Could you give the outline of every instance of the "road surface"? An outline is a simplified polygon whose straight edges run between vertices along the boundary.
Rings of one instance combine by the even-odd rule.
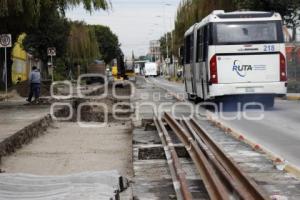
[[[249,115],[254,116],[264,116],[262,120],[248,120],[242,117],[238,119],[220,119],[233,128],[244,135],[249,139],[259,144],[275,154],[281,156],[288,162],[300,168],[300,158],[299,154],[300,150],[300,101],[290,101],[277,99],[275,103],[274,109],[262,112],[257,110],[251,110]],[[150,78],[148,80],[169,90],[176,93],[184,94],[184,84],[170,82],[162,78]],[[236,116],[238,111],[231,111],[219,113],[225,116]]]

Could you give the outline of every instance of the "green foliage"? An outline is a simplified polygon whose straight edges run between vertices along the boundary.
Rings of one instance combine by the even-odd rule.
[[[34,57],[39,58],[46,63],[48,58],[47,51],[47,47],[56,47],[57,51],[57,57],[63,57],[66,49],[68,35],[70,31],[70,24],[65,17],[61,15],[55,7],[44,7],[44,4],[41,8],[42,12],[43,10],[43,15],[41,15],[38,22],[36,26],[32,28],[27,32],[27,36],[23,42],[24,49],[34,55]]]
[[[56,67],[54,71],[54,80],[57,81],[61,81],[66,80],[67,76],[68,78],[68,73],[69,73],[68,69],[66,65],[66,61],[64,57],[60,58],[55,59],[55,65]]]
[[[164,57],[162,58],[167,58],[167,57],[171,58],[171,54],[172,56],[174,52],[173,53],[172,44],[172,35],[169,31],[167,34],[168,38],[167,36],[167,39],[165,34],[164,36],[160,38],[160,47],[161,55]],[[168,56],[167,53],[167,45],[168,47]]]
[[[118,56],[120,46],[119,44],[118,37],[111,31],[109,27],[98,25],[89,26],[95,30],[95,36],[99,46],[99,50],[101,55],[101,59],[105,61],[104,62],[108,64],[109,63],[115,58]]]
[[[202,19],[214,10],[218,10],[220,9],[228,11],[231,11],[236,9],[236,7],[234,3],[234,0],[213,0],[209,1],[205,0],[183,0],[180,4],[178,10],[177,9],[177,14],[175,22],[174,39],[173,51],[175,55],[178,55],[178,50],[183,43],[183,38],[184,34],[188,29],[191,26],[197,22],[201,21]]]
[[[94,27],[88,26],[82,22],[72,22],[70,33],[68,38],[68,42],[66,55],[71,64],[76,63],[80,64],[81,63],[85,64],[90,62],[100,57],[99,47],[96,36]]]
[[[27,11],[30,11],[35,17],[39,16],[43,14],[40,8],[44,6],[47,7],[52,7],[54,4],[60,11],[64,12],[67,8],[72,8],[81,4],[83,4],[84,8],[89,11],[97,10],[102,9],[107,10],[110,6],[110,5],[109,1],[105,0],[0,0],[0,17],[10,16],[15,15],[19,15],[26,12],[28,15]]]
[[[40,26],[41,19],[45,17],[45,8],[50,8],[49,10],[53,11],[52,15],[56,15],[58,11],[62,16],[67,8],[71,8],[83,4],[85,9],[91,12],[95,10],[105,9],[103,10],[109,9],[110,5],[109,0],[0,0],[0,33],[8,33],[12,34],[12,43],[16,42],[18,36],[22,33],[27,33]],[[11,74],[12,59],[8,59],[8,75]],[[35,36],[31,38],[33,42],[38,40],[33,38],[37,38],[37,35],[42,36],[36,33]],[[3,50],[0,50],[0,60],[3,60]],[[32,44],[37,49],[43,45],[41,44]],[[0,65],[0,73],[2,72],[3,66],[3,62]],[[12,58],[11,57],[11,49],[8,52],[8,58]],[[11,84],[11,76],[9,75],[8,78],[8,83]],[[44,58],[43,53],[39,52],[40,56]],[[42,41],[44,46],[48,41]],[[47,12],[46,14],[48,17],[49,15]]]

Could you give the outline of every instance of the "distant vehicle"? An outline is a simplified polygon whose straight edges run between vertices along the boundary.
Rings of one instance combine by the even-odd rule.
[[[286,95],[287,89],[286,56],[282,23],[282,19],[280,14],[272,12],[255,12],[249,11],[224,13],[224,11],[215,11],[200,22],[194,25],[185,33],[184,58],[184,78],[186,91],[190,99],[208,100],[209,99],[221,100],[227,97],[237,97],[243,100],[250,101],[261,102],[267,107],[274,107],[274,97],[277,95]]]
[[[124,77],[122,77],[118,70],[118,66],[116,65],[115,64],[112,68],[112,72],[113,80],[116,81],[123,81],[124,79]]]
[[[134,70],[135,74],[140,74],[141,70],[140,69],[140,64],[135,64],[135,66]]]
[[[152,76],[158,76],[158,69],[159,71],[157,63],[153,62],[147,62],[146,64],[145,62],[144,73],[145,77]]]

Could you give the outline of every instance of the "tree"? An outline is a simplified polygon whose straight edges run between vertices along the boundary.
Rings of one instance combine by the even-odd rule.
[[[60,11],[63,15],[66,9],[69,8],[83,4],[86,10],[90,11],[102,9],[108,9],[110,5],[107,0],[0,0],[0,33],[8,33],[12,34],[12,39],[13,43],[16,42],[17,38],[21,33],[26,32],[31,28],[37,25],[40,17],[44,14],[41,8],[46,7],[54,7]],[[8,83],[11,84],[11,72],[12,60],[8,59]],[[3,50],[0,50],[0,60],[3,60]],[[3,67],[3,63],[0,63],[0,71],[2,72]],[[11,57],[11,49],[8,52],[8,58],[12,58]]]
[[[293,1],[289,2],[291,3],[287,6],[287,12],[284,16],[285,25],[289,28],[291,28],[293,32],[292,36],[293,41],[297,40],[296,39],[297,28],[300,26],[300,2],[295,0]]]
[[[70,30],[70,24],[66,18],[54,7],[44,7],[44,5],[41,5],[41,10],[44,14],[40,16],[38,23],[37,21],[37,25],[31,28],[27,31],[27,35],[23,43],[24,49],[32,54],[35,58],[39,58],[43,63],[45,67],[43,69],[44,74],[47,75],[47,68],[48,56],[46,51],[48,47],[56,47],[57,53],[56,57],[61,58],[59,57],[64,57],[66,49],[68,37]]]
[[[163,58],[167,58],[167,57],[171,58],[174,52],[173,53],[172,44],[172,36],[171,32],[168,32],[168,33],[162,37],[160,39],[160,48],[161,56],[162,54]],[[168,48],[168,55],[167,52],[167,46]],[[167,38],[169,39],[166,39],[166,35],[168,36]]]
[[[93,25],[92,27],[94,28],[97,40],[99,46],[99,50],[101,55],[101,59],[103,59],[105,63],[109,63],[118,56],[120,44],[119,45],[118,37],[111,31],[109,27],[98,25]]]
[[[174,42],[173,49],[174,55],[178,56],[178,50],[183,44],[184,33],[188,30],[188,28],[197,22],[201,21],[202,19],[214,10],[219,10],[219,9],[227,11],[231,11],[236,9],[236,5],[234,1],[235,0],[213,0],[209,1],[205,0],[183,0],[180,4],[178,10],[177,9],[177,14],[175,22],[175,28],[173,33],[174,39],[173,37]]]
[[[68,42],[66,56],[68,62],[71,67],[75,67],[72,65],[83,65],[87,66],[90,62],[100,57],[99,47],[94,27],[86,25],[84,22],[80,22],[76,21],[78,22],[72,22],[69,35],[68,38]]]

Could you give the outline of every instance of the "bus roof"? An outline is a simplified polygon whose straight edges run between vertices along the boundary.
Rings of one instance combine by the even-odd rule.
[[[193,33],[195,28],[198,24],[197,23],[192,26],[186,31],[184,36],[191,35],[189,34]]]
[[[274,21],[276,20],[281,21],[282,19],[279,13],[273,12],[252,11],[242,11],[226,12],[222,10],[216,10],[206,17],[200,22],[195,24],[186,31],[185,36],[189,35],[192,33],[196,26],[197,28],[212,22],[226,22],[255,21]]]

